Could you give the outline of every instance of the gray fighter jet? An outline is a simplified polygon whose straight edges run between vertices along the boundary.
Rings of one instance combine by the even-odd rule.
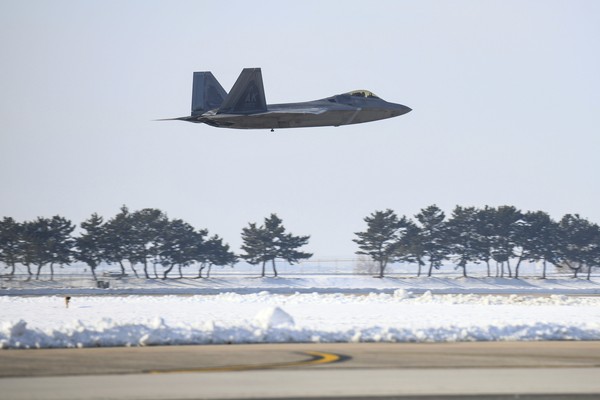
[[[368,90],[358,90],[318,100],[305,102],[267,105],[263,85],[261,68],[245,68],[240,75],[228,95],[211,72],[194,72],[193,80],[191,116],[173,119],[199,123],[203,123],[217,127],[243,129],[268,129],[305,127],[336,126],[367,122],[399,116],[410,112],[411,108],[398,104],[386,102]]]

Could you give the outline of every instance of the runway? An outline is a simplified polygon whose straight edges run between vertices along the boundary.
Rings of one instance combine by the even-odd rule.
[[[179,399],[320,398],[447,398],[471,396],[483,399],[533,398],[572,399],[600,398],[600,342],[476,342],[419,344],[401,343],[335,343],[149,347],[125,348],[6,350],[0,352],[0,391],[6,399]]]

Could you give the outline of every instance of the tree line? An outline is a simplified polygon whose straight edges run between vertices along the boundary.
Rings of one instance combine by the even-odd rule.
[[[262,276],[265,276],[265,265],[270,263],[277,277],[276,259],[294,263],[313,255],[297,250],[308,242],[310,236],[295,236],[287,232],[280,218],[275,213],[265,219],[263,224],[251,223],[242,230],[243,254],[236,255],[219,235],[210,235],[207,229],[197,229],[181,219],[170,219],[160,209],[148,208],[132,212],[124,205],[115,216],[107,220],[95,213],[80,224],[81,232],[76,236],[72,235],[76,227],[71,221],[58,215],[50,218],[40,217],[31,221],[19,222],[10,217],[4,217],[0,222],[0,261],[9,271],[7,276],[14,276],[17,264],[26,266],[28,279],[39,279],[42,269],[49,268],[51,280],[54,275],[54,267],[68,265],[75,261],[86,263],[96,281],[96,268],[103,263],[118,265],[124,277],[127,265],[136,277],[157,278],[167,279],[168,275],[177,267],[179,277],[183,277],[182,268],[194,265],[198,268],[198,278],[202,278],[205,270],[207,278],[213,266],[232,266],[241,258],[253,265],[262,264]]]
[[[14,276],[16,265],[25,265],[30,280],[34,276],[39,279],[42,270],[48,267],[52,280],[55,267],[68,265],[75,261],[82,262],[89,266],[93,278],[97,279],[96,268],[103,263],[119,266],[123,276],[127,267],[138,277],[166,279],[176,269],[179,277],[183,277],[182,268],[194,266],[198,269],[197,278],[208,277],[213,266],[234,266],[240,258],[252,265],[261,265],[261,276],[266,276],[266,266],[270,264],[274,276],[278,275],[276,264],[277,260],[293,264],[313,256],[299,249],[307,244],[311,236],[296,236],[286,232],[283,222],[276,214],[271,214],[262,224],[250,223],[241,231],[242,245],[240,254],[235,254],[219,235],[210,235],[207,229],[197,229],[181,219],[171,219],[159,209],[148,208],[132,212],[124,205],[115,216],[107,220],[95,213],[80,224],[81,232],[77,235],[72,234],[76,228],[71,221],[58,215],[50,218],[39,217],[31,221],[18,222],[8,216],[0,220],[0,262],[10,271],[5,275]],[[542,278],[546,277],[547,264],[573,271],[575,277],[584,271],[590,280],[592,268],[600,266],[600,227],[577,214],[568,214],[556,222],[544,211],[523,212],[512,206],[488,207],[481,208],[456,206],[449,218],[436,204],[422,209],[412,218],[397,215],[393,210],[376,211],[364,218],[368,229],[356,233],[357,255],[368,255],[377,265],[382,278],[389,264],[402,262],[416,265],[418,277],[426,271],[428,277],[446,262],[451,262],[467,276],[467,266],[485,262],[488,276],[492,276],[492,262],[496,265],[495,276],[518,278],[522,261],[541,262],[543,266]]]
[[[356,232],[354,241],[360,249],[355,254],[366,255],[378,264],[379,278],[384,276],[386,268],[390,263],[401,262],[417,264],[417,276],[421,276],[423,268],[427,268],[427,276],[432,276],[433,269],[439,269],[445,261],[452,261],[457,269],[461,269],[463,276],[467,278],[467,265],[475,263],[486,263],[488,276],[492,275],[490,263],[495,262],[497,276],[519,277],[519,270],[523,261],[542,262],[543,266],[542,278],[546,278],[547,263],[573,271],[575,278],[581,272],[586,272],[589,279],[593,267],[600,267],[600,227],[577,214],[568,214],[556,222],[544,211],[522,212],[513,206],[487,207],[481,208],[456,206],[449,218],[435,204],[422,209],[412,218],[397,215],[393,210],[376,211],[364,218],[368,228],[363,232]]]

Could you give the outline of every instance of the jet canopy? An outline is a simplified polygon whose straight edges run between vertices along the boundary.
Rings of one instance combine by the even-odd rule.
[[[370,98],[380,98],[372,92],[367,90],[356,90],[352,91],[345,94],[355,97]]]

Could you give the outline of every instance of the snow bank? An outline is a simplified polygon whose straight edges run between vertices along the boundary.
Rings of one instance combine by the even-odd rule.
[[[256,315],[254,319],[255,323],[263,329],[266,330],[270,328],[287,327],[294,327],[294,319],[289,314],[284,311],[279,307],[271,307],[262,310]]]
[[[420,296],[400,288],[391,294],[373,293],[368,295],[306,294],[277,295],[264,292],[246,295],[227,293],[214,296],[112,296],[74,297],[67,310],[62,297],[54,296],[27,297],[0,297],[0,348],[92,347],[97,346],[133,346],[189,344],[291,342],[429,342],[531,340],[600,340],[600,297],[493,295],[460,294],[436,295],[428,291]]]

